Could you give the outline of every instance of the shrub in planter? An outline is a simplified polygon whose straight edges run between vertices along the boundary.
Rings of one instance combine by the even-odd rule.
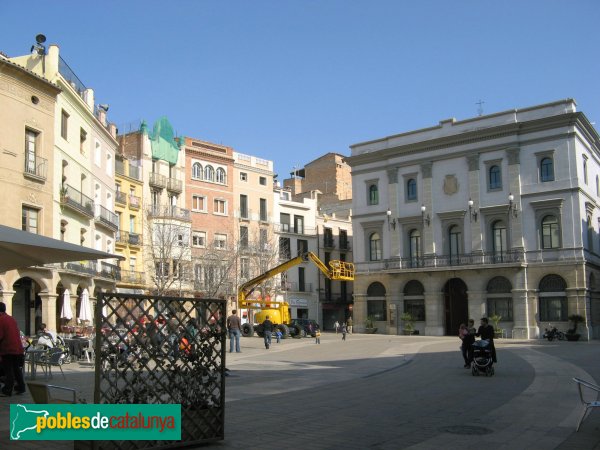
[[[408,335],[412,335],[414,332],[414,319],[410,313],[404,312],[400,317],[400,321],[401,319],[404,323],[404,334]]]
[[[567,330],[565,334],[567,340],[572,341],[576,341],[580,338],[580,334],[577,333],[578,324],[585,322],[585,318],[577,313],[572,315],[567,318],[573,323],[573,327]]]

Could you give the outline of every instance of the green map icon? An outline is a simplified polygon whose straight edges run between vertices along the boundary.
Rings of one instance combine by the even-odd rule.
[[[18,440],[24,438],[23,434],[30,430],[35,430],[37,426],[37,418],[41,416],[46,418],[49,414],[49,412],[45,410],[37,410],[29,409],[25,406],[18,403],[15,407],[16,411],[11,414],[13,417],[10,427],[10,436],[12,440]]]

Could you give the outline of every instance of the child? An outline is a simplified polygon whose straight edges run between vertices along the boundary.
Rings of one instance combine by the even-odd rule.
[[[276,342],[279,343],[280,343],[281,337],[282,339],[282,334],[280,330],[279,329],[275,332],[276,338]]]
[[[342,334],[342,340],[345,341],[346,339],[346,337],[347,329],[345,324],[342,324],[342,330],[341,328]]]
[[[319,329],[317,329],[315,333],[316,343],[316,344],[320,344],[320,338],[321,334]]]

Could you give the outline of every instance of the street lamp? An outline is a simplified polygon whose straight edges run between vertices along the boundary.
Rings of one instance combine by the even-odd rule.
[[[429,214],[425,215],[426,211],[426,206],[422,204],[421,208],[422,220],[423,224],[429,226],[430,224],[430,218]]]
[[[508,199],[509,201],[509,214],[511,214],[514,218],[518,217],[518,209],[516,203],[514,203],[514,197],[512,193],[509,193]]]
[[[388,227],[389,229],[391,225],[391,228],[395,230],[396,224],[396,220],[395,218],[391,219],[392,212],[388,207],[387,213],[386,211],[388,223]]]
[[[470,221],[473,221],[477,222],[478,212],[476,209],[473,209],[474,201],[470,198],[468,202],[469,212]]]

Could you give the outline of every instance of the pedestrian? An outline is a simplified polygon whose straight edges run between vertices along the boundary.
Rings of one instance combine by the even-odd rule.
[[[492,356],[492,361],[497,364],[496,352],[494,342],[494,326],[490,325],[487,317],[481,318],[480,326],[477,331],[476,336],[481,338],[483,340],[488,340]]]
[[[265,349],[269,349],[271,344],[271,339],[273,328],[273,323],[269,320],[269,316],[267,315],[265,320],[264,320],[262,324],[263,328],[264,338]]]
[[[468,322],[467,327],[468,334],[463,341],[463,343],[467,350],[467,358],[465,368],[469,368],[473,359],[473,344],[475,341],[476,330],[474,324],[474,320],[469,318]]]
[[[347,329],[345,324],[342,324],[341,330],[342,334],[342,340],[345,341],[346,339],[346,337]]]
[[[14,388],[16,394],[23,394],[26,390],[23,372],[24,362],[24,349],[21,341],[20,332],[16,320],[6,313],[6,304],[0,301],[0,352],[1,364],[5,377],[5,383],[0,392],[0,396],[8,397],[11,396]]]
[[[316,343],[316,344],[320,344],[320,339],[321,333],[319,329],[316,329],[315,333]]]
[[[236,352],[241,353],[240,347],[241,325],[241,321],[237,314],[237,310],[233,310],[231,315],[227,319],[227,328],[229,332],[230,344],[230,353],[232,353],[234,348],[234,340],[235,342],[235,348]]]
[[[280,343],[282,337],[282,333],[278,328],[275,332],[276,340],[277,343]]]
[[[336,334],[338,334],[339,328],[340,325],[338,321],[336,320],[334,324],[334,329],[335,327]]]
[[[465,323],[461,323],[459,327],[458,334],[459,339],[461,340],[461,344],[459,348],[461,351],[464,361],[464,367],[467,368],[469,367],[468,348],[466,345],[465,339],[468,337],[468,331],[467,327]]]
[[[352,334],[353,324],[352,317],[349,317],[347,321],[347,331],[348,333]]]

